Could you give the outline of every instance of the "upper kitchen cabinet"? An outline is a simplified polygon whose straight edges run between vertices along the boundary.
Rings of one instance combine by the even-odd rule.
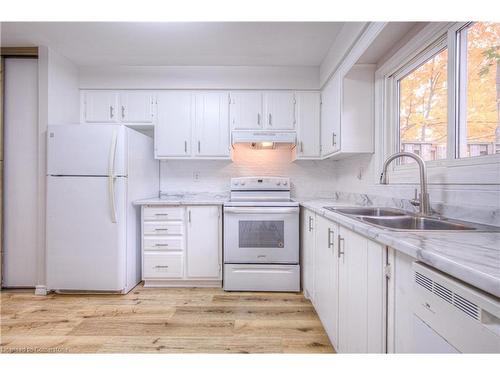
[[[193,94],[188,91],[163,91],[157,93],[157,122],[155,128],[154,140],[155,146],[155,158],[185,158],[191,156],[191,140],[193,116],[193,108],[192,104],[193,98]]]
[[[129,123],[152,123],[154,119],[154,96],[151,92],[135,91],[120,92],[120,118],[122,122]]]
[[[297,147],[295,149],[295,159],[319,159],[321,155],[320,142],[320,92],[297,92],[296,95],[297,143]]]
[[[111,122],[115,123],[136,124],[152,124],[154,120],[154,96],[152,92],[138,91],[122,91],[92,90],[82,92],[82,122],[93,123],[107,123]]]
[[[229,158],[230,154],[229,136],[230,132],[229,127],[229,109],[228,100],[229,96],[228,92],[205,92],[202,91],[194,93],[195,114],[193,144],[194,154],[196,157],[217,158]]]
[[[120,121],[120,116],[118,112],[119,98],[119,93],[112,91],[96,90],[94,91],[86,91],[82,93],[82,118],[83,122],[94,123],[112,123]]]
[[[231,129],[236,130],[260,130],[264,129],[269,130],[294,130],[296,121],[295,104],[295,93],[292,91],[241,91],[230,93],[230,109]]]
[[[340,132],[341,110],[341,76],[339,71],[336,71],[324,88],[321,94],[321,155],[324,157],[331,155],[340,150]]]
[[[283,130],[292,130],[295,128],[296,118],[295,107],[296,101],[294,92],[284,91],[270,91],[263,94],[263,100],[265,111],[264,127],[268,129]]]
[[[245,92],[232,92],[230,95],[230,110],[231,128],[235,130],[248,130],[263,129],[263,96],[261,92],[257,91],[247,91]]]

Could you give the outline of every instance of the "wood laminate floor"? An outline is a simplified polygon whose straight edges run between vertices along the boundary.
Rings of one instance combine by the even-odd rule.
[[[334,353],[333,349],[311,303],[300,293],[227,293],[220,289],[194,288],[145,288],[140,285],[126,295],[59,295],[35,296],[32,290],[2,290],[1,295],[0,348],[3,353],[19,352],[52,353],[276,353]]]

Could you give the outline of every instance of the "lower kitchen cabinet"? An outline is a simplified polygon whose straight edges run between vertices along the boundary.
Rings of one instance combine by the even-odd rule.
[[[301,233],[302,237],[302,265],[303,275],[302,284],[305,296],[311,300],[332,344],[339,353],[386,353],[386,300],[387,280],[385,274],[387,251],[386,247],[357,234],[346,228],[305,208],[302,213]]]
[[[336,252],[335,239],[338,232],[338,225],[320,216],[316,216],[315,237],[316,247],[314,253],[314,306],[333,346],[338,348],[338,307],[339,301],[338,268],[338,258]]]
[[[338,351],[345,353],[385,353],[385,298],[386,282],[384,272],[386,246],[381,245],[340,226],[338,235],[339,257],[339,330]]]
[[[221,271],[222,255],[222,231],[221,206],[210,205],[178,206],[144,205],[142,209],[142,276],[146,287],[193,286],[220,287],[222,283]]]

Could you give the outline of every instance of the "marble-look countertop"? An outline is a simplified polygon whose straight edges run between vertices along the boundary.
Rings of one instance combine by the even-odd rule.
[[[300,201],[301,206],[311,210],[320,215],[332,220],[353,231],[384,245],[389,246],[441,271],[500,298],[500,233],[442,232],[397,232],[379,228],[340,214],[324,209],[323,206],[353,206],[353,203],[345,203],[329,199],[319,199],[317,200],[304,200]]]
[[[223,193],[180,193],[178,194],[168,194],[146,199],[137,200],[132,203],[135,205],[204,205],[221,205],[229,199],[229,194]]]

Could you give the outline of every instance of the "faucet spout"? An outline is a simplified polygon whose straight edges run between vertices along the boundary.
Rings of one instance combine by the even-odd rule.
[[[388,184],[387,173],[388,167],[393,160],[404,157],[408,157],[415,160],[419,168],[420,184],[420,214],[424,216],[428,216],[431,212],[430,205],[429,196],[427,188],[427,175],[425,161],[418,155],[413,153],[407,152],[398,152],[388,157],[385,161],[383,165],[383,169],[380,178],[380,184]]]

